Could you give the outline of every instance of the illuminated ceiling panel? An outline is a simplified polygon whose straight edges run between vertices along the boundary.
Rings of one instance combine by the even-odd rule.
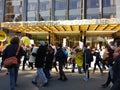
[[[95,29],[99,26],[97,25],[89,25],[88,27],[88,31],[92,31],[97,30]]]
[[[106,24],[102,24],[98,25],[98,27],[96,29],[96,31],[103,31],[104,29],[105,28],[109,25]]]
[[[115,26],[117,27],[112,28],[112,30],[116,30],[116,31],[120,30],[120,25]]]
[[[72,31],[72,28],[69,26],[63,26],[66,32],[67,31]]]
[[[65,30],[64,26],[56,26],[55,26],[57,30],[58,28],[58,31],[65,31]]]
[[[73,25],[72,27],[71,25],[72,31],[79,31],[80,30],[79,25]]]
[[[75,32],[79,33],[81,31],[94,31],[94,32],[96,31],[103,31],[98,33],[98,32],[97,33],[99,34],[105,32],[103,33],[110,34],[104,31],[114,31],[116,32],[120,30],[120,20],[118,19],[112,19],[112,22],[111,19],[95,19],[93,20],[76,20],[68,21],[70,20],[60,21],[35,21],[27,22],[29,21],[23,22],[2,22],[1,24],[1,28],[5,28],[5,29],[14,31],[19,32],[29,33],[34,32],[51,32],[55,33],[53,32],[57,33],[55,32],[62,33],[72,33],[74,32],[77,33]]]
[[[87,31],[89,26],[90,25],[81,25],[80,28],[80,30],[85,31]]]
[[[105,28],[103,29],[106,30],[111,30],[118,25],[114,24],[110,24]]]

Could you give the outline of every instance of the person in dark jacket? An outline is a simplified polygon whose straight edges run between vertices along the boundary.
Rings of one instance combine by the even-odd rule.
[[[97,65],[99,67],[101,74],[102,75],[103,75],[103,71],[100,65],[100,62],[102,59],[100,55],[100,52],[96,49],[94,53],[95,58],[96,57],[93,70],[93,75],[95,73],[96,67]]]
[[[20,63],[17,65],[15,65],[9,68],[8,67],[8,71],[10,76],[10,90],[15,90],[15,86],[17,86],[17,84],[18,72],[21,60],[20,62],[20,60],[23,54],[23,48],[19,46],[20,40],[18,37],[13,37],[11,40],[10,45],[9,45],[3,50],[2,61],[3,59],[3,63],[5,59],[10,57],[15,56],[18,58],[16,59],[18,59],[18,63]],[[18,55],[17,56],[16,55],[17,50],[18,50],[19,47]]]
[[[84,48],[84,51],[83,58],[84,56],[83,61],[83,68],[84,72],[86,72],[86,68],[87,70],[91,65],[92,60],[93,62],[93,55],[90,48],[88,48],[87,44]]]
[[[91,65],[92,60],[93,62],[93,57],[90,47],[89,49],[87,45],[86,44],[84,48],[83,59],[83,69],[85,73],[85,76],[87,77],[83,78],[87,81],[89,78],[89,68]]]
[[[45,63],[44,71],[47,78],[48,79],[52,78],[51,77],[50,71],[52,68],[53,61],[54,55],[54,48],[53,50],[52,46],[49,45],[47,51],[47,53]]]
[[[41,77],[43,84],[42,86],[44,86],[48,85],[48,79],[47,79],[43,70],[45,62],[46,53],[47,49],[47,46],[46,46],[44,41],[40,41],[40,45],[37,51],[35,62],[35,66],[37,69],[37,73],[35,77],[32,82],[33,84],[37,85],[38,76],[39,77]]]
[[[55,57],[57,62],[58,60],[59,64],[59,72],[60,78],[59,76],[58,80],[66,81],[67,79],[67,78],[63,70],[64,64],[65,66],[66,56],[63,51],[62,44],[59,44],[57,48],[57,51]]]

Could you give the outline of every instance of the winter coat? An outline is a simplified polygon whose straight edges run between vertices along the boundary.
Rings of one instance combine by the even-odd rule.
[[[46,54],[47,48],[46,46],[40,45],[37,51],[35,62],[35,67],[38,68],[43,68],[44,67]]]
[[[34,47],[32,50],[31,54],[29,58],[29,62],[34,63],[35,61],[38,48],[39,47]]]
[[[18,50],[18,45],[16,44],[11,44],[7,46],[3,51],[2,59],[4,63],[4,61],[5,59],[13,56],[16,56],[17,48]],[[18,54],[17,57],[19,64],[21,61],[20,60],[23,55],[24,55],[24,51],[22,47],[21,46]]]

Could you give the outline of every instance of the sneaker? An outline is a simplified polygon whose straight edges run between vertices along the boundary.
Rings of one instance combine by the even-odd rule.
[[[15,87],[18,87],[18,84],[15,84]]]
[[[33,81],[32,80],[32,84],[37,85],[37,82]]]
[[[48,85],[48,81],[46,84],[45,82],[42,86],[44,87]]]
[[[61,81],[67,81],[69,79],[65,78]]]
[[[6,72],[6,75],[10,74],[8,73],[10,72]]]
[[[58,80],[64,80],[62,78],[58,78]]]
[[[104,88],[109,87],[105,84],[100,85],[103,87],[101,88]]]

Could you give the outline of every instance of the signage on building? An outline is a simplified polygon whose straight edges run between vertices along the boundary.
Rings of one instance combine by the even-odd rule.
[[[114,18],[110,18],[112,19],[90,19],[76,20],[71,20],[73,21],[69,20],[55,21],[33,21],[19,22],[5,22],[1,23],[1,27],[12,27],[17,26],[15,27],[28,26],[57,26],[72,25],[85,25],[100,24],[120,24],[120,19]]]
[[[0,31],[0,41],[5,41],[7,37],[6,33],[1,30]]]

